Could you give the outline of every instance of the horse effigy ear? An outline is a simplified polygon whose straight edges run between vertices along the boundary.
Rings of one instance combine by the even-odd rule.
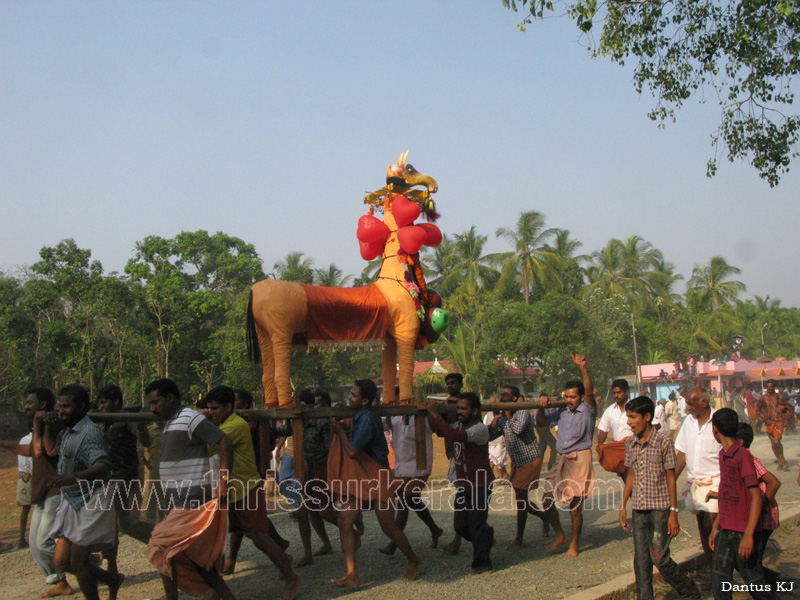
[[[405,153],[401,154],[398,161],[398,165],[402,166],[406,164],[406,161],[409,150],[406,150]]]

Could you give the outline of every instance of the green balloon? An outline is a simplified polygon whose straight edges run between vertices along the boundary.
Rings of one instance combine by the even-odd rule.
[[[431,314],[431,324],[432,328],[435,332],[440,334],[446,330],[450,323],[450,317],[448,312],[441,308],[434,308]]]

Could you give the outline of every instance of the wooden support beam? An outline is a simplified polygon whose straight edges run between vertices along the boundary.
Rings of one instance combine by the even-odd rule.
[[[258,422],[259,443],[259,456],[260,474],[262,479],[266,480],[267,472],[269,468],[272,456],[271,448],[271,422],[267,420],[262,420]]]
[[[427,411],[422,393],[422,389],[419,386],[415,391],[415,402],[418,409],[425,411],[425,414],[418,414],[414,416],[415,436],[416,468],[419,470],[427,470],[427,454],[426,431],[425,424],[427,420]]]

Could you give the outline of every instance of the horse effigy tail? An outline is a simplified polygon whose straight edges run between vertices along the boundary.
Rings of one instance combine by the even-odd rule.
[[[261,362],[261,354],[256,327],[255,318],[253,312],[253,292],[251,288],[249,295],[249,299],[247,308],[246,327],[246,336],[248,352],[248,356],[251,361],[255,363]]]

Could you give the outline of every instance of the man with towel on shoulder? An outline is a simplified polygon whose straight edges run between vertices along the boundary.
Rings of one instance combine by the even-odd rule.
[[[616,473],[624,480],[627,469],[624,464],[626,444],[625,440],[632,434],[632,430],[628,424],[625,406],[629,400],[629,382],[624,379],[617,379],[612,382],[612,392],[615,403],[606,408],[598,425],[598,434],[596,450],[599,463],[606,471]],[[606,443],[609,431],[613,436],[613,442]]]

